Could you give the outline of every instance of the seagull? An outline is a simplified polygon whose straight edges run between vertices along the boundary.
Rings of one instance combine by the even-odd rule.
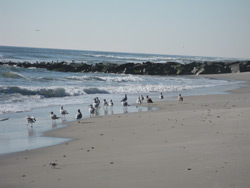
[[[144,100],[144,96],[142,95],[140,95],[140,100],[143,101]]]
[[[125,101],[122,101],[121,103],[123,107],[131,106]]]
[[[51,111],[50,116],[52,120],[52,121],[60,118],[61,117],[59,117],[55,114],[52,112]]]
[[[100,101],[98,97],[96,97],[97,102],[100,104]]]
[[[112,98],[109,103],[109,106],[112,107],[113,107],[113,103]]]
[[[147,103],[153,103],[152,99],[147,96],[146,97]]]
[[[81,117],[82,119],[82,114],[79,108],[78,111],[75,117],[78,121],[79,124],[80,122]]]
[[[50,163],[50,165],[54,168],[59,164],[54,163]]]
[[[125,94],[125,97],[120,101],[122,102],[126,102],[127,100],[127,94]]]
[[[27,127],[30,123],[32,128],[33,127],[33,123],[37,122],[36,121],[35,117],[27,115],[26,117],[27,123],[28,121]]]
[[[107,103],[106,99],[103,99],[103,106],[106,107],[108,106],[108,101]]]
[[[162,99],[164,98],[162,93],[161,91],[159,98]]]
[[[93,106],[96,110],[99,106],[100,102],[98,98],[99,97],[97,97],[93,99]]]
[[[96,111],[94,107],[92,106],[94,105],[89,105],[89,108],[90,116],[95,114]]]
[[[179,94],[178,99],[179,102],[182,102],[183,100],[183,96],[182,98],[181,94]]]
[[[141,97],[139,96],[136,101],[137,106],[136,107],[140,106],[142,103]]]
[[[61,106],[60,108],[60,112],[64,118],[67,113],[68,115],[68,113],[64,108],[63,110],[63,106]]]

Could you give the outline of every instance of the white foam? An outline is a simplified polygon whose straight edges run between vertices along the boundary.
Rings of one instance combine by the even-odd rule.
[[[75,76],[67,77],[67,79],[72,80],[70,79],[75,80],[89,80],[87,81],[93,80],[98,81],[115,82],[134,82],[143,81],[143,78],[138,76],[130,75],[124,75],[114,76],[116,75],[112,76],[88,76],[85,75],[81,76]]]
[[[100,89],[108,91],[111,94],[118,94],[131,93],[136,93],[140,94],[141,93],[160,92],[171,92],[176,91],[191,90],[201,88],[213,87],[215,85],[195,85],[191,86],[181,85],[161,85],[163,84],[155,85],[150,85],[152,84],[146,85],[142,85],[138,84],[136,85],[132,85],[116,87],[100,87]]]
[[[108,82],[134,82],[143,81],[143,78],[138,76],[128,75],[127,76],[111,77],[112,76],[100,77],[100,78]]]

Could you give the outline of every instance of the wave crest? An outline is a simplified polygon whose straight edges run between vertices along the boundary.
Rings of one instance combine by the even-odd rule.
[[[16,78],[16,79],[20,78],[24,78],[24,76],[15,72],[5,72],[1,73],[1,76],[8,78]]]
[[[108,94],[110,93],[105,90],[103,90],[96,88],[87,88],[89,89],[84,89],[84,92],[87,94]]]
[[[70,80],[74,80],[89,81],[93,80],[100,81],[105,81],[105,80],[99,77],[93,76],[73,76],[71,77],[67,77],[66,79]]]
[[[66,79],[70,80],[74,80],[89,81],[100,81],[104,82],[102,81],[111,82],[136,82],[143,81],[143,78],[137,77],[139,76],[127,75],[129,76],[125,75],[127,76],[121,76],[123,77],[119,76],[120,77],[112,76],[77,76],[67,77]]]
[[[8,95],[19,94],[23,96],[39,96],[45,98],[64,97],[73,96],[77,96],[89,94],[109,94],[109,92],[107,90],[99,88],[76,88],[72,87],[60,88],[27,88],[15,86],[6,87],[4,86],[2,87],[0,87],[0,95],[3,94]]]
[[[13,87],[0,88],[0,93],[3,94],[19,94],[27,96],[35,95],[39,95],[45,97],[45,98],[60,97],[64,97],[69,96],[71,95],[67,93],[64,88],[48,89],[41,88],[36,90],[32,90],[25,88],[21,88],[17,86],[11,86]]]

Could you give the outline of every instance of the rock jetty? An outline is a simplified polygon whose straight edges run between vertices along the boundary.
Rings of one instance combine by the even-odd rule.
[[[23,62],[19,63],[15,62],[0,62],[0,65],[5,65],[29,68],[35,67],[36,68],[44,68],[48,70],[54,71],[71,72],[96,72],[124,74],[150,75],[184,75],[214,74],[227,73],[250,72],[250,61],[245,61],[223,62],[201,62],[195,61],[187,64],[176,63],[178,62],[155,63],[151,62],[138,63],[112,64],[114,63],[98,63],[93,65],[84,63],[77,63],[71,62],[73,63],[63,62],[35,62],[37,63]]]

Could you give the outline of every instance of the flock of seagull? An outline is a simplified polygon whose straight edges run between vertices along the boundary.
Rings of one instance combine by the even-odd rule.
[[[90,104],[88,109],[90,114],[90,117],[96,115],[97,111],[100,107],[101,102],[98,97],[97,97],[93,99],[93,104]],[[29,125],[29,123],[32,127],[33,125],[36,121],[36,118],[32,116],[27,115],[26,118],[26,119],[28,123],[27,125]],[[109,107],[108,106],[112,108],[114,104],[113,103],[112,98],[108,103],[106,99],[103,99],[103,107],[105,108]],[[125,108],[129,106],[130,106],[127,101],[127,94],[125,94],[125,97],[120,101],[124,109]],[[141,95],[137,98],[136,103],[136,104],[137,109],[142,103],[144,99],[144,97],[145,96]],[[76,115],[75,114],[75,118],[80,124],[80,120],[82,119],[82,114],[79,108]],[[63,119],[66,115],[69,114],[63,107],[62,105],[60,108],[60,113],[62,116]],[[52,121],[56,121],[56,120],[61,118],[52,112],[50,112],[50,119],[51,117]],[[146,95],[146,99],[147,103],[153,103],[152,99],[147,96]],[[179,93],[178,100],[179,102],[183,101],[183,97]],[[163,95],[161,91],[159,98],[162,99],[165,97]]]

